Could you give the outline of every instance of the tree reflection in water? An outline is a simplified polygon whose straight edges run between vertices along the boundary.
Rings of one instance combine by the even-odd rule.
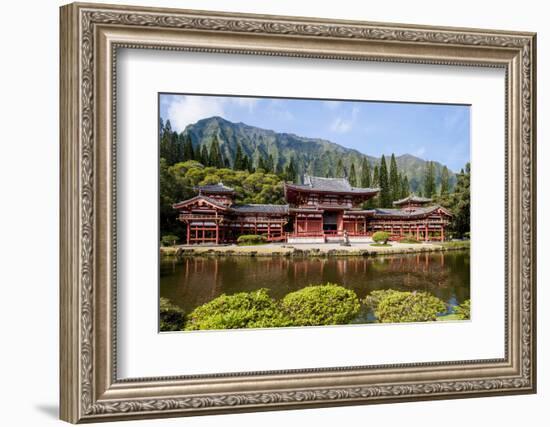
[[[320,284],[328,282],[339,284],[355,291],[361,299],[374,289],[422,290],[430,292],[450,304],[457,305],[470,298],[470,259],[468,250],[460,251],[367,257],[331,257],[309,258],[265,257],[186,257],[180,260],[161,262],[160,295],[168,298],[188,312],[220,295],[266,288],[270,289],[270,294],[277,299],[281,298],[286,294],[310,284]]]

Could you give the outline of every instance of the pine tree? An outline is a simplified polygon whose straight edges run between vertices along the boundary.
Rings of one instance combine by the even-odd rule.
[[[435,164],[430,161],[426,163],[426,167],[424,181],[424,196],[428,198],[432,198],[436,192],[435,169]]]
[[[264,161],[262,156],[260,155],[258,159],[258,164],[257,169],[259,170],[263,170],[265,173],[267,170],[267,169]]]
[[[407,177],[404,173],[401,178],[401,191],[399,199],[405,198],[409,196],[410,192],[408,177]]]
[[[233,168],[235,170],[243,170],[245,169],[244,165],[244,161],[242,149],[240,144],[237,144],[237,147],[234,161]]]
[[[195,156],[193,148],[192,141],[189,135],[185,135],[184,137],[183,135],[183,160],[194,160]]]
[[[223,167],[223,166],[218,138],[214,137],[211,143],[210,148],[208,160],[210,166],[218,167],[219,168]]]
[[[230,164],[229,160],[226,156],[222,154],[222,159],[223,167],[228,169],[230,168]]]
[[[285,180],[288,181],[292,182],[296,182],[297,177],[297,173],[293,158],[291,158],[291,159],[287,166],[285,170]]]
[[[388,173],[387,168],[385,157],[386,156],[382,155],[380,163],[379,176],[379,182],[380,192],[379,197],[380,197],[379,201],[380,207],[385,208],[391,207],[391,194],[390,190]]]
[[[361,175],[361,177],[360,184],[362,188],[370,188],[372,184],[371,177],[371,169],[370,164],[367,158],[364,158],[362,162]]]
[[[200,156],[200,163],[204,165],[205,166],[211,166],[209,160],[209,156],[207,148],[205,144],[203,144],[201,149]]]
[[[249,165],[249,159],[247,155],[245,153],[242,158],[242,169],[240,170],[247,171],[248,171],[250,166]]]
[[[352,187],[356,187],[357,185],[357,176],[355,168],[355,164],[352,162],[350,169],[348,180],[350,184]]]
[[[378,188],[380,183],[379,174],[379,166],[375,164],[374,168],[372,181],[372,185],[374,188]]]
[[[452,228],[458,235],[463,236],[470,231],[470,163],[467,163],[465,168],[466,170],[462,170],[457,176],[457,182],[454,191],[450,197],[450,207],[453,213]]]
[[[171,159],[170,148],[172,132],[170,120],[167,120],[164,126],[164,130],[163,130],[161,139],[160,140],[160,144],[159,151],[160,157],[165,159],[168,166],[174,164],[170,162]]]
[[[390,163],[389,183],[390,187],[391,200],[394,201],[398,200],[400,198],[401,190],[401,184],[398,171],[395,156],[392,152]]]
[[[442,171],[441,174],[441,182],[440,195],[441,197],[445,197],[449,195],[450,187],[450,179],[448,167],[444,166]]]
[[[335,174],[337,178],[341,178],[345,177],[345,170],[343,162],[341,158],[339,158],[336,168],[336,172]]]
[[[164,122],[161,116],[159,119],[159,140],[161,140],[164,132]]]
[[[274,159],[272,155],[273,154],[269,154],[267,161],[265,162],[266,172],[270,173],[274,172]]]

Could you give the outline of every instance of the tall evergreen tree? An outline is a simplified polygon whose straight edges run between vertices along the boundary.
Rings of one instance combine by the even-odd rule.
[[[159,119],[159,140],[161,140],[164,132],[164,122],[161,116]]]
[[[445,165],[441,173],[441,180],[440,195],[441,197],[445,197],[449,195],[450,187],[450,177],[448,168]]]
[[[380,163],[379,174],[379,185],[380,189],[379,198],[379,207],[384,208],[391,207],[391,194],[390,190],[388,173],[386,161],[384,155],[382,155]]]
[[[210,146],[209,157],[209,165],[212,166],[220,168],[223,167],[223,161],[221,155],[220,147],[219,142],[217,137],[214,137],[212,141]]]
[[[205,144],[203,145],[202,145],[200,153],[200,163],[204,165],[205,166],[210,166],[209,155],[208,150]]]
[[[172,164],[170,161],[171,159],[170,148],[172,133],[171,125],[170,120],[167,120],[164,126],[164,130],[163,130],[161,139],[160,140],[160,144],[159,151],[160,157],[165,159],[168,166]]]
[[[364,188],[370,188],[372,184],[371,177],[371,169],[369,161],[365,157],[362,162],[361,175],[360,185]]]
[[[341,158],[337,161],[336,171],[335,173],[337,178],[341,178],[345,177],[345,170],[343,162]]]
[[[378,188],[380,183],[379,174],[379,166],[376,164],[374,167],[373,173],[372,184],[373,187]]]
[[[195,155],[192,143],[192,141],[189,135],[182,136],[183,140],[183,160],[195,160]]]
[[[236,170],[243,170],[245,169],[244,164],[244,159],[242,149],[240,144],[237,144],[237,147],[234,161],[233,168]]]
[[[400,200],[401,198],[405,198],[410,195],[410,190],[408,178],[404,173],[401,177],[401,185]]]
[[[246,154],[243,154],[242,159],[242,170],[245,171],[249,171],[250,168],[249,161],[250,163],[249,158]]]
[[[352,187],[356,187],[357,185],[357,174],[355,168],[355,164],[352,162],[349,173],[348,181]]]
[[[430,161],[426,163],[426,167],[424,179],[424,196],[428,198],[432,198],[436,193],[435,163]]]
[[[270,173],[274,172],[274,159],[272,154],[269,154],[267,161],[265,162],[266,172]]]
[[[258,164],[257,169],[259,170],[263,170],[265,173],[267,170],[267,169],[264,161],[262,156],[260,155],[258,158]]]
[[[401,184],[398,171],[395,156],[392,152],[390,163],[389,181],[390,187],[390,192],[392,201],[398,200],[400,198],[401,190]]]
[[[292,157],[291,159],[287,166],[285,170],[285,180],[288,181],[292,182],[296,182],[297,178],[297,172],[294,160]]]
[[[457,176],[457,182],[454,191],[450,197],[450,207],[453,213],[452,228],[458,235],[463,236],[470,231],[470,163],[467,163],[465,169],[460,172]]]

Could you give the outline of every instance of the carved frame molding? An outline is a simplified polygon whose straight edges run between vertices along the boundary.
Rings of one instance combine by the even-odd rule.
[[[61,8],[61,295],[61,419],[76,422],[322,406],[534,392],[536,388],[535,293],[536,241],[535,128],[535,34],[328,20],[85,4],[71,4]],[[116,49],[120,47],[161,49],[356,60],[504,67],[507,73],[507,231],[507,302],[506,357],[502,360],[437,363],[391,366],[320,369],[182,378],[139,379],[119,382],[116,377],[116,272],[116,208],[116,188],[113,177],[116,164],[113,136],[116,128],[116,72]],[[287,386],[289,379],[299,386]]]

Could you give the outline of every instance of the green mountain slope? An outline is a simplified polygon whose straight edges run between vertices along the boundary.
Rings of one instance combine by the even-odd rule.
[[[211,117],[199,121],[194,124],[187,126],[182,135],[190,135],[195,150],[200,149],[204,144],[208,148],[216,136],[220,144],[221,154],[233,164],[238,143],[244,152],[252,159],[254,166],[258,165],[260,157],[267,159],[271,154],[275,164],[280,170],[293,159],[299,176],[306,173],[318,176],[336,176],[336,165],[340,158],[348,172],[353,164],[360,175],[362,160],[366,157],[373,166],[379,163],[381,159],[371,156],[365,155],[356,150],[346,148],[327,140],[314,138],[308,138],[286,133],[280,133],[247,125],[243,123],[234,123],[219,117]],[[420,190],[427,161],[408,154],[396,156],[397,168],[408,177],[410,185],[412,191],[416,192]],[[439,186],[439,178],[444,165],[435,162],[436,181]],[[456,176],[451,172],[451,188],[455,186]],[[388,167],[390,153],[387,156]]]

